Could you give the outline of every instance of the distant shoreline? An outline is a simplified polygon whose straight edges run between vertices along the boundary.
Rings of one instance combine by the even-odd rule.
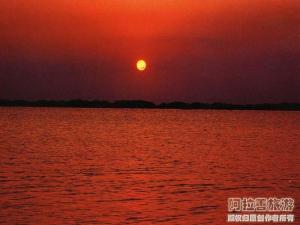
[[[300,111],[300,103],[284,103],[274,104],[270,103],[258,104],[244,104],[246,105],[238,104],[216,103],[204,103],[196,102],[192,103],[180,102],[168,102],[164,103],[156,104],[152,102],[141,100],[121,100],[112,102],[106,101],[100,101],[96,100],[92,101],[86,100],[40,100],[36,101],[16,100],[0,100],[0,107],[58,107],[81,108],[128,108],[139,109],[137,108],[146,109],[185,109],[189,110],[198,109],[204,109],[227,110],[271,110],[294,111]]]

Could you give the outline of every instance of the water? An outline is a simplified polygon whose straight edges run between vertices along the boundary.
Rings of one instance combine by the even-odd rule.
[[[293,197],[296,201],[295,216],[299,218],[300,200],[300,112],[267,112],[263,111],[163,110],[88,109],[24,108],[0,108],[0,224],[225,224],[227,217],[227,197]]]

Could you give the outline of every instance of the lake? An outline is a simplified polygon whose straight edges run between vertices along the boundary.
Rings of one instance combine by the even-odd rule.
[[[268,111],[176,110],[110,109],[44,108],[7,108],[1,107],[0,115],[0,224],[226,224],[228,211],[226,199],[234,197],[290,197],[295,199],[295,218],[300,217],[300,112]]]

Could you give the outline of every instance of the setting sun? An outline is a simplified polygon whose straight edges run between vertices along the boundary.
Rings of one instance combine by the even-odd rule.
[[[138,60],[136,64],[136,68],[140,71],[144,71],[146,69],[147,65],[145,61],[143,60]]]

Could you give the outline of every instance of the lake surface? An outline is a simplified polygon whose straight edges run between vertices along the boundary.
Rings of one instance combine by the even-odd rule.
[[[296,202],[294,213],[298,224],[300,215],[300,112],[294,112],[185,110],[158,110],[35,108],[0,108],[0,224],[226,224],[227,216],[227,199],[233,197],[293,197]]]

